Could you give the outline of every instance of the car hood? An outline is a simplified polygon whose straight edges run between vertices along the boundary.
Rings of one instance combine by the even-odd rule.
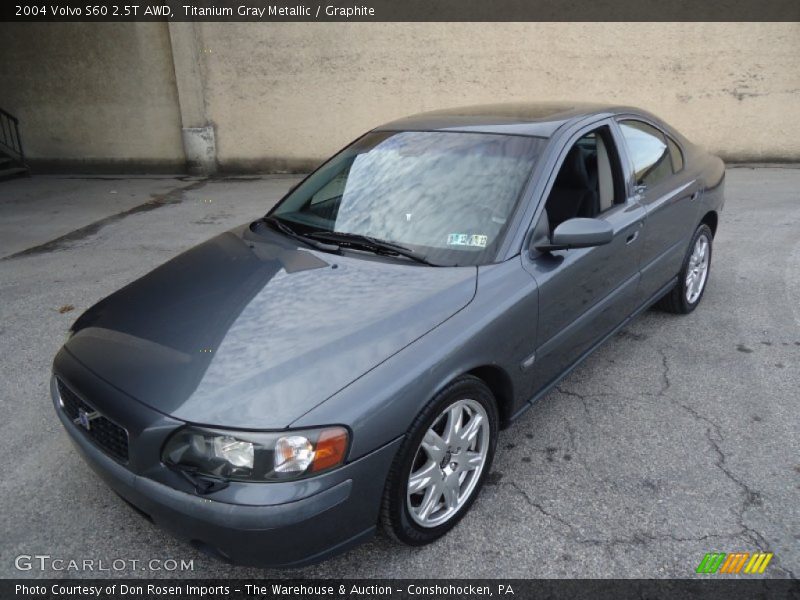
[[[244,226],[218,236],[182,254],[98,303],[77,320],[65,349],[92,372],[120,390],[156,410],[184,421],[221,427],[260,429],[283,428],[469,304],[475,292],[476,267],[437,268],[372,257],[335,255],[304,247],[272,232],[255,235]]]

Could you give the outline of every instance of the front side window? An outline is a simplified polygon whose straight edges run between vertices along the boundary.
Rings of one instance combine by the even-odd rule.
[[[563,161],[545,205],[551,231],[563,222],[576,217],[593,218],[612,208],[616,204],[624,202],[624,185],[615,148],[608,127],[602,127],[584,135],[570,148]]]
[[[637,185],[654,186],[673,174],[670,155],[667,144],[663,135],[659,130],[643,122],[634,120],[620,121],[620,127],[633,163],[634,171]]]
[[[341,152],[307,179],[272,211],[271,215],[304,232],[328,231],[364,235],[401,245],[423,255],[432,263],[446,265],[482,264],[493,259],[534,165],[547,140],[533,137],[472,133],[407,131],[403,132],[375,132],[368,134]]]

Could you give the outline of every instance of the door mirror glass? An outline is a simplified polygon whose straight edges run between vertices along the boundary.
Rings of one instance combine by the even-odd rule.
[[[562,223],[556,227],[549,242],[545,244],[540,243],[536,245],[535,249],[543,252],[557,250],[591,247],[607,244],[613,240],[613,227],[603,219],[589,218],[572,218]]]

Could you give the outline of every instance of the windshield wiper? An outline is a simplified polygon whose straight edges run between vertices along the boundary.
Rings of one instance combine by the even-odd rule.
[[[323,231],[316,231],[308,234],[309,237],[322,240],[330,241],[342,246],[353,247],[383,255],[402,256],[419,263],[431,266],[440,266],[431,262],[424,256],[401,245],[365,235],[345,232]]]
[[[316,249],[328,252],[339,252],[339,246],[335,244],[329,244],[317,241],[313,239],[308,235],[297,232],[284,222],[276,217],[272,216],[267,216],[254,223],[266,223],[278,231],[289,237]]]

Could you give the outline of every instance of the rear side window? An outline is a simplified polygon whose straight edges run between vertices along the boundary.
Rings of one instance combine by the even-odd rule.
[[[657,129],[643,122],[634,120],[620,121],[620,127],[633,163],[636,181],[636,185],[654,186],[673,174],[672,160],[664,135]]]
[[[669,148],[673,170],[676,173],[682,170],[684,164],[682,151],[678,145],[671,138],[667,137],[667,143]]]

